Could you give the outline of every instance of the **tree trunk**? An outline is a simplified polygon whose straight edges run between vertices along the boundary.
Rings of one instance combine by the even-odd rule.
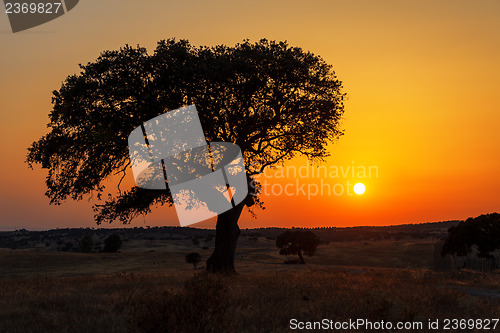
[[[298,254],[300,261],[301,264],[305,264],[305,262],[302,254],[300,250],[299,249]]]
[[[234,207],[234,208],[219,215],[217,219],[216,229],[215,248],[213,253],[206,263],[206,270],[213,272],[235,272],[234,263],[234,259],[237,242],[240,232],[238,225],[238,221],[241,214],[242,210],[245,205],[245,199],[244,201]]]

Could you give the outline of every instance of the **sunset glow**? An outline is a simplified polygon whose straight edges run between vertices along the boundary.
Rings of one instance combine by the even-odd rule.
[[[356,183],[354,186],[354,192],[359,195],[362,195],[365,191],[365,185],[361,183]]]

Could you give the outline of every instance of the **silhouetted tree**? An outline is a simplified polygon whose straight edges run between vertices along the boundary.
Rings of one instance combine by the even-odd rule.
[[[80,251],[83,253],[90,253],[92,250],[94,245],[91,237],[89,236],[85,236],[80,240],[79,245]]]
[[[298,255],[300,260],[300,264],[305,264],[305,262],[302,254],[310,256],[314,256],[316,249],[320,244],[320,240],[312,231],[306,230],[288,230],[283,233],[276,238],[276,245],[280,250],[280,255]]]
[[[93,62],[80,66],[82,72],[67,77],[59,90],[53,92],[53,109],[50,115],[49,132],[28,149],[27,163],[31,168],[35,163],[48,170],[46,193],[52,203],[57,205],[68,198],[79,200],[92,193],[99,200],[105,188],[105,180],[118,174],[124,177],[129,170],[128,135],[140,124],[168,111],[187,105],[196,104],[207,141],[219,141],[235,143],[240,147],[244,157],[250,192],[245,200],[232,209],[219,215],[217,219],[215,247],[212,255],[207,261],[207,269],[213,271],[234,270],[234,254],[239,233],[238,220],[243,208],[263,204],[258,200],[259,185],[253,178],[267,168],[284,162],[296,156],[304,156],[313,161],[320,161],[328,155],[327,146],[342,134],[339,125],[344,109],[341,85],[330,65],[320,57],[286,43],[263,40],[253,43],[246,41],[235,46],[195,47],[185,40],[168,39],[159,42],[154,54],[148,54],[145,48],[126,46],[116,51],[105,51]],[[134,187],[109,196],[104,203],[94,204],[96,224],[118,220],[127,224],[136,217],[151,212],[151,206],[172,205],[170,191],[152,190]]]
[[[120,249],[122,245],[122,241],[119,235],[115,234],[108,236],[104,241],[104,245],[103,252],[112,253],[116,252]]]
[[[447,254],[462,256],[466,256],[472,252],[472,247],[477,246],[478,253],[477,254],[478,257],[495,259],[491,253],[500,248],[500,214],[496,213],[491,213],[473,218],[469,218],[448,230],[448,236],[443,246],[442,251],[443,256]]]
[[[197,270],[197,266],[196,265],[201,261],[201,257],[199,253],[195,252],[190,252],[192,253],[187,254],[185,259],[186,261],[186,263],[190,263],[193,264],[195,270],[196,268]]]

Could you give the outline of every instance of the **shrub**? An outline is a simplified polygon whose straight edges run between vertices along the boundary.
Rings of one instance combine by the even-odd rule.
[[[119,235],[115,234],[113,234],[106,238],[104,242],[104,247],[103,252],[112,253],[116,252],[120,249],[122,245],[122,241]]]
[[[92,250],[94,245],[91,237],[89,236],[85,236],[80,240],[79,245],[80,251],[83,253],[90,253]]]

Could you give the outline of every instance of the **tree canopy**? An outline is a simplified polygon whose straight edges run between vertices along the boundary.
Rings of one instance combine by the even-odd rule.
[[[69,198],[79,200],[92,194],[100,200],[105,188],[105,180],[114,177],[123,177],[129,166],[127,139],[130,132],[140,124],[165,112],[187,105],[196,104],[207,141],[221,141],[236,143],[242,150],[249,179],[266,168],[302,154],[315,162],[328,156],[327,145],[342,134],[339,124],[344,111],[342,87],[331,66],[320,57],[284,42],[261,40],[252,44],[248,40],[231,47],[225,45],[194,47],[186,40],[169,39],[160,41],[152,55],[143,47],[126,46],[118,50],[102,52],[96,60],[80,66],[80,73],[68,76],[59,90],[53,92],[53,109],[50,113],[49,132],[29,147],[27,161],[30,167],[36,164],[48,170],[46,194],[55,205]],[[94,206],[96,223],[109,222],[118,219],[125,223],[142,214],[147,214],[154,205],[173,204],[169,191],[148,190],[133,187],[112,195]],[[253,194],[250,205],[258,201],[258,196]]]
[[[104,245],[103,252],[109,253],[113,253],[118,251],[121,247],[123,243],[120,236],[116,234],[113,234],[109,236],[104,240]]]
[[[276,246],[280,249],[279,252],[282,255],[298,255],[300,260],[300,264],[305,264],[305,262],[302,254],[309,256],[314,256],[316,249],[320,243],[318,236],[311,231],[307,230],[287,230],[276,238]]]

